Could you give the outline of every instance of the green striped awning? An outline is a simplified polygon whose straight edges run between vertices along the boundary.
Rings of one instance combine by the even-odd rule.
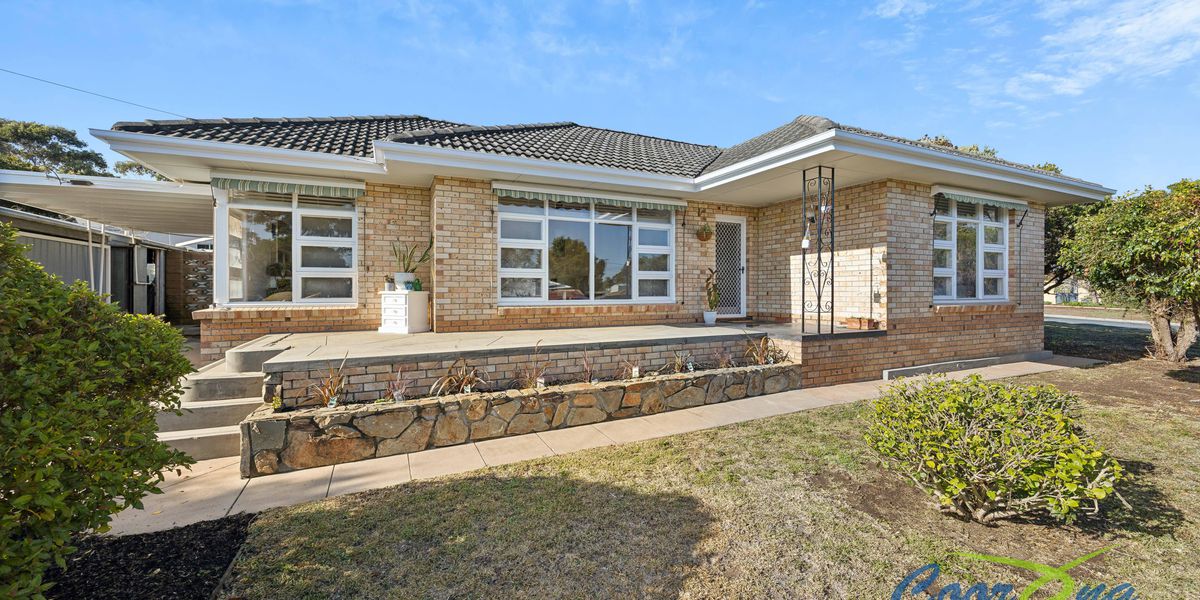
[[[212,177],[210,183],[212,187],[220,189],[288,194],[296,192],[302,195],[332,198],[343,198],[354,199],[365,195],[365,190],[357,188],[340,186],[291,183],[220,177]]]
[[[498,196],[521,199],[545,200],[553,202],[559,202],[587,204],[592,202],[620,207],[668,210],[672,211],[682,209],[685,205],[647,200],[636,200],[586,195],[586,193],[572,194],[554,192],[511,189],[497,186],[493,188]]]
[[[938,192],[934,197],[943,198],[953,201],[958,201],[974,203],[999,207],[1009,209],[1022,210],[1028,208],[1025,203],[957,193],[945,192]]]

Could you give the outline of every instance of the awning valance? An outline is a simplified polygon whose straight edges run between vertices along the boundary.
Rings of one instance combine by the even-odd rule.
[[[1009,209],[1023,210],[1029,207],[1026,202],[1015,199],[1010,199],[967,190],[948,189],[940,186],[933,186],[932,190],[934,197],[944,198],[948,200],[975,203]]]
[[[574,190],[554,188],[535,188],[495,182],[492,189],[498,196],[511,198],[541,200],[556,202],[587,204],[591,202],[627,208],[638,208],[664,210],[679,210],[687,205],[680,201],[661,200],[612,194],[595,193],[584,190]]]
[[[300,183],[290,183],[238,178],[219,177],[213,176],[210,181],[211,187],[221,189],[270,193],[290,194],[296,192],[302,195],[332,198],[345,198],[354,199],[365,195],[364,189],[331,185]]]

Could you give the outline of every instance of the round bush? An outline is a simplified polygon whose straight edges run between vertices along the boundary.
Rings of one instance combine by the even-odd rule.
[[[163,469],[192,463],[191,459],[156,440],[156,411],[177,409],[181,377],[192,370],[182,351],[182,335],[156,317],[128,315],[79,283],[68,287],[24,256],[25,247],[16,243],[16,229],[0,222],[0,441],[0,597],[39,597],[48,586],[41,574],[53,562],[62,565],[73,535],[87,530],[106,531],[111,515],[129,506],[141,507],[140,499],[147,493],[158,493]]]
[[[984,523],[1027,513],[1045,511],[1059,520],[1072,521],[1079,512],[1093,513],[1099,509],[1099,501],[1112,494],[1114,486],[1124,472],[1077,424],[1079,399],[1052,386],[1014,386],[986,382],[976,375],[960,382],[942,377],[902,380],[888,388],[871,406],[866,440],[891,469],[907,477],[936,498],[943,510]]]

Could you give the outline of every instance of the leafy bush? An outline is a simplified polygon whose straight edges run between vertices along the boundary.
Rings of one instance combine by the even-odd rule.
[[[191,371],[179,333],[156,317],[128,315],[79,283],[69,288],[24,256],[24,246],[15,243],[16,230],[0,222],[0,441],[0,597],[38,597],[48,587],[41,574],[53,562],[63,566],[73,534],[87,530],[106,531],[111,515],[129,506],[141,507],[140,499],[147,493],[157,493],[163,469],[192,463],[191,459],[156,440],[155,414],[162,409],[177,409],[181,377]]]
[[[1051,386],[1018,387],[986,382],[976,375],[962,382],[943,378],[903,380],[889,387],[872,405],[866,439],[869,445],[882,456],[889,467],[907,477],[938,500],[943,510],[984,523],[1042,510],[1063,521],[1072,521],[1079,512],[1095,513],[1123,475],[1122,467],[1091,440],[1077,423],[1078,399]]]

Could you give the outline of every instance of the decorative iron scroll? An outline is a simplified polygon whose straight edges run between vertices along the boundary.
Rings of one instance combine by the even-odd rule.
[[[808,333],[808,319],[815,315],[816,333],[832,333],[834,328],[835,240],[835,172],[833,167],[817,166],[803,170],[802,211],[804,227],[804,235],[801,241],[802,267],[801,302],[801,333]]]

